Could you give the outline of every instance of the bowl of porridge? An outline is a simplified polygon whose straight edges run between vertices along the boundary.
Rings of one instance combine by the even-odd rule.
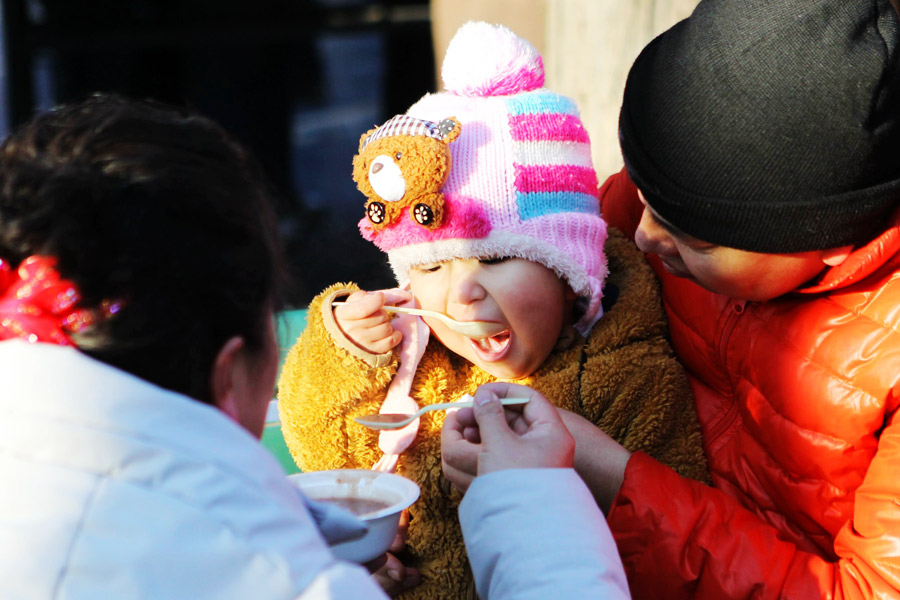
[[[293,474],[287,478],[300,489],[304,495],[313,500],[335,505],[354,514],[367,525],[368,531],[361,537],[332,545],[331,549],[335,555],[342,559],[360,563],[368,562],[382,555],[390,546],[397,532],[401,513],[418,499],[420,491],[416,483],[399,475],[370,470],[339,469],[333,470]]]

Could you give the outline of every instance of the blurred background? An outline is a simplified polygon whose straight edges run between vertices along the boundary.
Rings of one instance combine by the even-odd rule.
[[[543,52],[549,88],[576,98],[593,141],[595,166],[600,180],[621,167],[616,132],[618,109],[627,69],[645,42],[689,13],[698,0],[253,0],[0,0],[0,132],[2,136],[36,112],[60,103],[79,100],[96,91],[111,91],[189,106],[219,121],[255,154],[284,197],[279,216],[295,281],[289,300],[291,307],[304,307],[322,288],[337,281],[353,281],[370,290],[394,285],[384,256],[359,236],[356,226],[364,201],[350,177],[352,159],[362,132],[405,110],[423,94],[437,90],[439,67],[446,46],[458,26],[471,19],[505,24]]]

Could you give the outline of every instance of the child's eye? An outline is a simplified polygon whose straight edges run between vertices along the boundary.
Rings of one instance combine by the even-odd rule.
[[[508,261],[513,257],[499,257],[485,258],[479,259],[479,263],[486,265],[493,265],[502,263]]]
[[[432,273],[438,271],[441,267],[440,263],[431,264],[419,265],[413,268],[417,271],[425,273]]]

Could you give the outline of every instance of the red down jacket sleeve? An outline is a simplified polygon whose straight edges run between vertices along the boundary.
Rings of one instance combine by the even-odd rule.
[[[900,598],[900,419],[895,412],[880,438],[879,447],[864,481],[855,494],[854,518],[843,525],[833,544],[837,560],[828,560],[779,539],[778,531],[724,493],[694,481],[684,479],[646,455],[637,452],[629,462],[623,486],[610,511],[609,523],[620,550],[634,598],[691,598],[719,600],[725,598],[847,599]]]

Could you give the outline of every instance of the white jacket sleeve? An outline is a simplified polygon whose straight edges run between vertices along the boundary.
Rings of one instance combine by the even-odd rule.
[[[570,598],[626,599],[630,597],[622,564],[604,517],[584,483],[572,469],[516,469],[501,471],[477,477],[466,493],[459,509],[460,521],[479,596],[484,600]]]
[[[365,569],[359,566],[337,561],[328,569],[321,571],[318,575],[296,600],[344,600],[348,599],[361,600],[387,600],[388,596],[378,587]]]
[[[328,567],[320,571],[315,578],[296,600],[339,600],[352,598],[362,600],[387,600],[387,595],[374,582],[368,571],[359,565],[342,561],[333,561]],[[367,526],[353,514],[329,504],[308,499],[298,489],[298,494],[315,522],[320,532],[330,544],[354,537],[361,533],[365,533]]]

